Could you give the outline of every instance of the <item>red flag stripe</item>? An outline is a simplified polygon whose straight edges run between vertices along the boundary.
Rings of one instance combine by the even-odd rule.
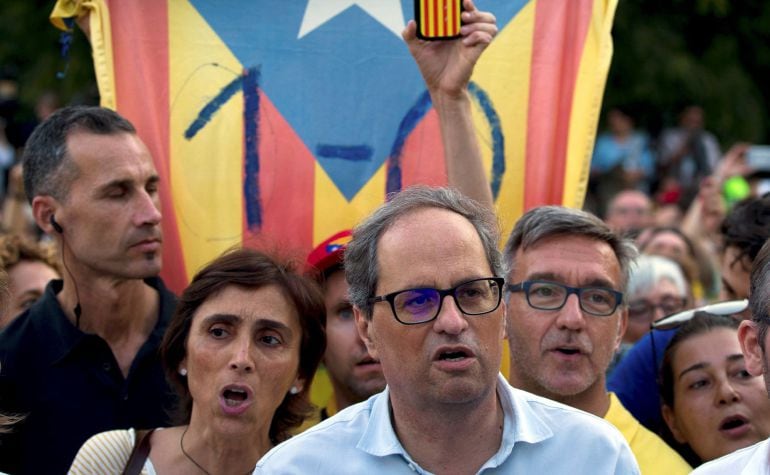
[[[527,159],[525,183],[535,183],[537,187],[528,187],[525,191],[524,207],[525,211],[539,205],[562,203],[570,118],[575,84],[592,13],[593,0],[547,1],[538,0],[536,6],[530,80],[529,113],[526,152]]]
[[[170,152],[169,141],[169,114],[168,93],[169,81],[168,16],[167,1],[143,2],[142,8],[138,8],[131,2],[112,0],[109,4],[114,57],[119,59],[114,66],[117,107],[121,114],[132,122],[152,155],[162,183],[160,190],[163,217],[162,227],[164,235],[162,276],[167,286],[175,292],[179,292],[188,284],[180,239],[171,195],[169,161]],[[144,18],[154,18],[152,22],[144,21]]]

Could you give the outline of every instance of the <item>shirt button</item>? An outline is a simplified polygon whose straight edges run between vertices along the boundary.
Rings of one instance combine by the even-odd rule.
[[[107,362],[106,361],[103,365],[103,370],[108,372],[109,371],[111,370],[111,364]]]

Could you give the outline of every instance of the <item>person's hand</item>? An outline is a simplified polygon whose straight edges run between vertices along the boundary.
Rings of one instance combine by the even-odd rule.
[[[716,169],[713,176],[721,183],[728,178],[734,176],[747,176],[751,171],[748,166],[745,159],[745,154],[750,145],[746,143],[736,143],[729,149],[717,164]]]
[[[466,89],[475,65],[482,52],[491,42],[497,32],[496,19],[492,13],[478,11],[471,0],[464,0],[462,16],[461,38],[453,40],[426,41],[417,38],[417,26],[414,20],[410,20],[402,34],[403,38],[407,44],[411,53],[418,65],[430,93],[443,93],[454,97],[464,93]]]
[[[713,235],[717,233],[726,213],[726,208],[722,194],[722,183],[714,177],[710,176],[703,179],[700,188],[697,199],[700,200],[701,206],[700,220],[703,231],[708,235]]]

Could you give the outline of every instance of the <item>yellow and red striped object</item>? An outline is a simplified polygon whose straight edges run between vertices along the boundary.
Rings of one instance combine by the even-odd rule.
[[[425,39],[438,38],[447,38],[456,37],[460,35],[462,5],[462,0],[415,0],[415,15],[417,19],[418,27],[418,36]]]

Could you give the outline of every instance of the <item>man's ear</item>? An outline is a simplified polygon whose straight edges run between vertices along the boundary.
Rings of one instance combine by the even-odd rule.
[[[369,353],[373,358],[378,359],[376,346],[371,336],[372,326],[371,321],[366,318],[363,311],[358,306],[353,306],[353,310],[355,318],[356,326],[359,336],[364,343]]]
[[[55,235],[56,233],[51,221],[51,217],[55,215],[59,205],[56,199],[49,195],[40,195],[34,197],[31,204],[33,218],[38,226],[49,235]]]
[[[757,323],[749,320],[745,320],[741,322],[738,331],[738,337],[744,357],[747,371],[754,376],[759,376],[763,374],[764,367],[763,360],[763,352],[760,344]]]

